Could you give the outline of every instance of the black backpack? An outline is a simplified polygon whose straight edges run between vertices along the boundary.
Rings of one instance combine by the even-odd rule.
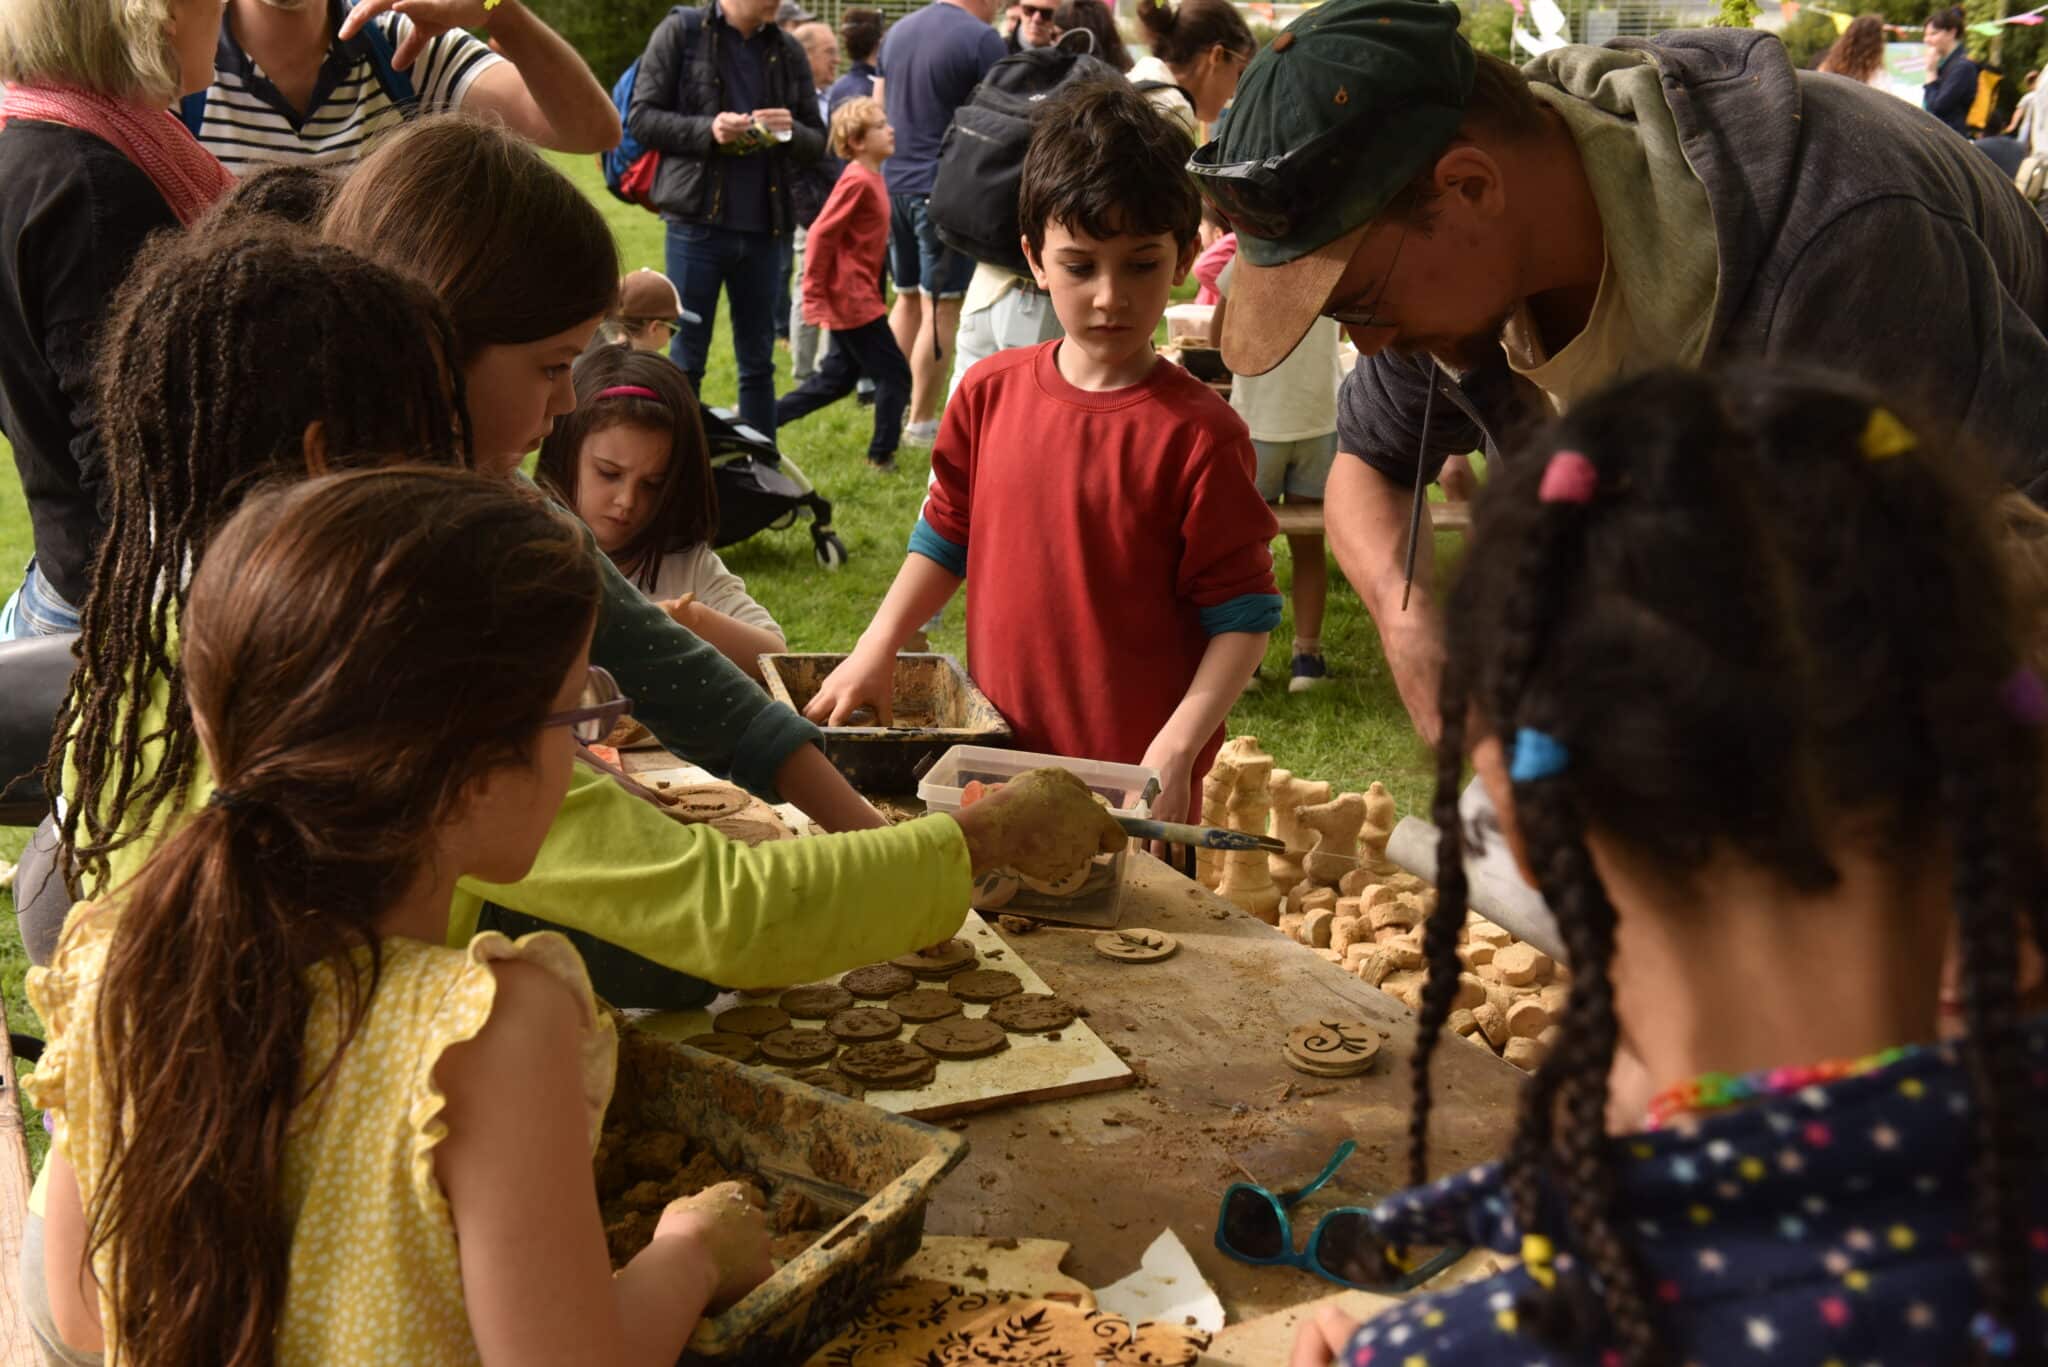
[[[1050,97],[1075,81],[1124,79],[1113,66],[1085,52],[1051,47],[1024,50],[995,63],[955,114],[942,143],[927,213],[945,245],[974,259],[1026,276],[1030,272],[1021,250],[1018,208],[1022,164],[1031,138],[1035,114]]]

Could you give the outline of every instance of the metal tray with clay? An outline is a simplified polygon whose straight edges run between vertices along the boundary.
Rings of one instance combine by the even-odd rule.
[[[1007,747],[1013,734],[1010,725],[953,656],[937,653],[906,653],[896,656],[892,724],[823,727],[825,754],[858,790],[871,795],[906,794],[916,791],[918,777],[927,762],[957,744]],[[764,654],[758,658],[771,695],[799,712],[813,700],[828,675],[848,657],[839,653]]]

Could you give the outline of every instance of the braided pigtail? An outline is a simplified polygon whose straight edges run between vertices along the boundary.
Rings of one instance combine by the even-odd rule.
[[[1409,1127],[1409,1180],[1418,1187],[1428,1181],[1428,1131],[1432,1106],[1431,1063],[1454,999],[1461,963],[1456,954],[1457,934],[1464,923],[1467,906],[1467,882],[1464,869],[1464,834],[1459,802],[1464,773],[1464,735],[1468,702],[1465,686],[1456,669],[1447,662],[1440,689],[1442,728],[1437,754],[1437,784],[1432,813],[1440,831],[1437,855],[1437,905],[1424,925],[1423,946],[1427,975],[1418,1012],[1412,1070],[1413,1103]]]

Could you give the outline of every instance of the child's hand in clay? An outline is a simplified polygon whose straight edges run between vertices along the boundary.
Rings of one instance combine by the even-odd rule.
[[[709,1304],[715,1308],[735,1302],[773,1273],[767,1219],[748,1186],[726,1181],[667,1205],[656,1229],[656,1240],[670,1237],[688,1239],[711,1264],[717,1280]]]
[[[895,660],[893,652],[869,651],[858,647],[827,677],[803,712],[807,719],[821,726],[868,724],[886,727],[892,725]],[[876,719],[870,722],[863,718],[860,723],[850,722],[851,715],[863,707],[872,709]]]
[[[1004,866],[1032,878],[1051,881],[1069,875],[1099,854],[1112,853],[1123,847],[1129,837],[1081,781],[1067,770],[1049,767],[1030,771],[1008,782],[972,806],[953,814],[967,839],[972,867],[976,874]]]

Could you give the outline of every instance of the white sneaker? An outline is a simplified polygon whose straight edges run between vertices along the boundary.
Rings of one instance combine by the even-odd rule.
[[[934,444],[939,422],[935,419],[922,422],[907,423],[903,429],[900,439],[900,445],[927,448]]]

